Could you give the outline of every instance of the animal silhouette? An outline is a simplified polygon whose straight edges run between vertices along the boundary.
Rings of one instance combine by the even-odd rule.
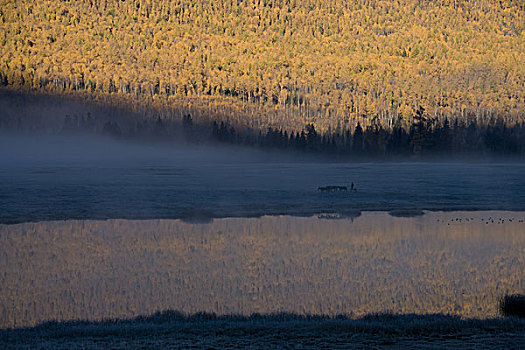
[[[319,188],[318,186],[318,191],[323,192],[341,192],[339,191],[347,192],[348,190],[347,186],[320,186]]]

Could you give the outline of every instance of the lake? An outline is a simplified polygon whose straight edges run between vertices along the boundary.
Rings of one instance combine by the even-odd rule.
[[[480,318],[498,316],[498,299],[507,294],[517,293],[525,289],[525,212],[478,211],[474,212],[429,212],[417,217],[395,217],[383,212],[366,212],[355,218],[329,220],[316,217],[267,216],[260,218],[233,218],[217,219],[208,224],[195,224],[174,220],[157,220],[55,221],[0,226],[0,327],[32,326],[48,320],[101,320],[107,318],[127,318],[169,309],[186,313],[211,312],[219,315],[286,312],[302,315],[349,315],[355,317],[380,312],[429,314],[438,313]]]

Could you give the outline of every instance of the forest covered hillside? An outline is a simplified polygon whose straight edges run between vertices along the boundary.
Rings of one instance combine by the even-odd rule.
[[[521,0],[442,0],[438,1],[418,0],[299,0],[124,0],[120,1],[94,0],[63,1],[55,0],[0,0],[0,82],[9,89],[59,95],[75,95],[138,112],[153,120],[181,120],[191,114],[192,121],[206,125],[223,122],[236,128],[266,132],[270,127],[291,133],[312,129],[326,135],[354,131],[357,125],[391,132],[396,126],[410,133],[411,125],[419,123],[419,129],[448,129],[449,125],[485,127],[503,124],[511,129],[525,121],[525,3]],[[429,123],[421,126],[422,118]]]

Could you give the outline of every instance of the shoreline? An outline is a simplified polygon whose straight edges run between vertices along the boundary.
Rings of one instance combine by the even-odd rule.
[[[313,218],[328,220],[352,220],[362,216],[364,214],[385,214],[397,218],[414,218],[430,215],[460,213],[462,214],[475,213],[477,217],[481,214],[486,214],[490,217],[497,215],[505,215],[511,213],[516,215],[525,214],[525,210],[487,209],[452,209],[448,210],[440,209],[433,210],[425,209],[376,210],[369,210],[347,209],[349,210],[331,211],[333,210],[296,213],[267,213],[248,215],[221,215],[215,216],[211,213],[195,211],[196,212],[186,215],[175,215],[171,217],[135,217],[81,218],[75,217],[60,219],[31,220],[27,221],[12,220],[4,222],[0,221],[0,225],[9,226],[16,225],[46,223],[76,221],[99,222],[119,220],[126,221],[179,221],[190,224],[208,224],[212,223],[216,220],[239,219],[261,219],[267,217]],[[525,220],[525,215],[519,220]]]

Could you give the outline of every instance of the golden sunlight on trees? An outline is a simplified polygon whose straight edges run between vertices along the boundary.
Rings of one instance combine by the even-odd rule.
[[[15,89],[31,89],[47,93],[79,94],[94,100],[118,104],[155,105],[157,110],[168,110],[191,104],[197,118],[226,121],[239,126],[248,126],[261,130],[278,127],[290,131],[301,131],[305,124],[313,124],[319,132],[335,129],[341,123],[352,128],[359,122],[365,127],[375,122],[388,129],[400,119],[406,129],[421,106],[428,115],[441,121],[454,118],[483,124],[494,118],[502,118],[511,125],[522,120],[525,107],[525,4],[521,1],[461,0],[421,1],[267,0],[263,1],[155,0],[115,1],[2,0],[0,8],[0,83]]]

